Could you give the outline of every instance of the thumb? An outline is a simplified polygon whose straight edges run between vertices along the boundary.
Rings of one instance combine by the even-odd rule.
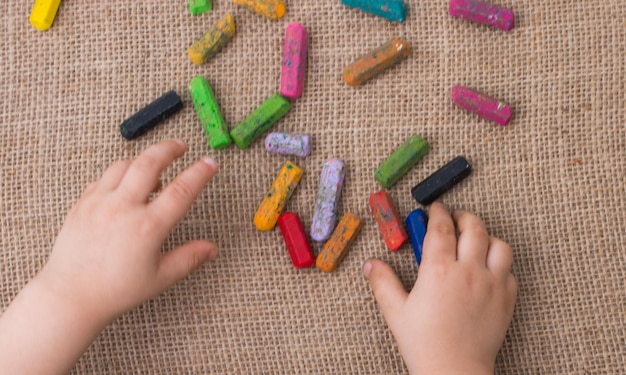
[[[389,327],[394,331],[393,323],[400,310],[406,301],[408,294],[395,272],[390,266],[381,260],[377,259],[370,259],[364,265],[363,271],[365,276],[368,280],[376,300]]]
[[[216,258],[218,254],[218,248],[214,243],[202,240],[197,240],[185,244],[175,249],[170,251],[163,255],[160,261],[158,280],[160,290],[163,291],[171,286],[175,283],[185,278],[203,264]]]

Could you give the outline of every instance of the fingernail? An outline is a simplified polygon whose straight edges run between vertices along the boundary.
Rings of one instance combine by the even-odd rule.
[[[174,141],[179,144],[185,147],[187,147],[187,145],[185,141],[179,139],[175,139]]]
[[[368,260],[364,265],[363,269],[363,273],[366,278],[369,278],[369,276],[371,272],[372,268],[372,264],[371,261]]]
[[[202,158],[202,161],[210,167],[216,169],[218,168],[218,166],[215,160],[209,157],[206,156]]]
[[[208,260],[211,261],[215,260],[218,257],[219,253],[219,249],[216,247],[214,247],[210,252],[208,256]]]

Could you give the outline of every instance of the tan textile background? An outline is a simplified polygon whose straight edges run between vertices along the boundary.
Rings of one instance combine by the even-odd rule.
[[[76,374],[390,374],[407,372],[360,270],[364,261],[373,255],[391,262],[409,288],[418,274],[410,245],[395,254],[386,251],[366,202],[370,194],[379,188],[373,178],[373,169],[410,134],[419,133],[431,143],[431,152],[390,191],[403,216],[417,207],[409,188],[455,156],[463,154],[473,163],[474,174],[442,199],[453,208],[472,209],[484,219],[493,234],[512,243],[520,291],[514,319],[496,366],[499,374],[590,374],[623,372],[626,360],[626,258],[626,143],[625,86],[626,1],[498,0],[516,11],[516,27],[510,34],[448,17],[446,0],[410,0],[408,21],[399,25],[342,6],[339,0],[287,0],[287,15],[274,22],[236,7],[228,0],[214,0],[214,12],[196,17],[189,14],[185,1],[64,1],[53,28],[42,34],[27,23],[32,1],[0,1],[0,119],[1,189],[0,306],[4,309],[19,290],[43,265],[67,211],[89,182],[97,178],[112,161],[136,155],[147,146],[164,139],[181,138],[189,143],[190,152],[165,175],[166,181],[205,153],[217,158],[222,171],[167,241],[167,249],[195,238],[213,238],[221,247],[221,257],[155,300],[127,314],[105,330],[76,366]],[[216,91],[226,121],[233,127],[278,88],[284,29],[296,20],[310,30],[309,67],[304,95],[274,130],[311,133],[314,143],[311,157],[294,160],[306,173],[287,208],[300,214],[308,228],[322,163],[333,156],[345,160],[348,170],[340,212],[355,211],[366,219],[364,230],[340,268],[330,276],[314,269],[296,270],[291,265],[278,230],[258,233],[251,224],[254,211],[285,158],[266,153],[260,140],[247,150],[209,151],[186,89],[192,76],[204,74]],[[359,89],[348,88],[340,78],[343,66],[395,36],[405,37],[415,50],[408,60]],[[121,120],[171,88],[184,97],[184,110],[139,140],[128,142],[118,134]],[[448,92],[456,83],[473,87],[511,103],[516,115],[508,127],[502,128],[452,106]],[[200,68],[190,64],[185,48],[227,12],[235,14],[238,34],[219,55]]]

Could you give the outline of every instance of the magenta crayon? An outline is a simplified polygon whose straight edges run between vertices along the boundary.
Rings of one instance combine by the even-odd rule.
[[[449,9],[449,13],[451,16],[465,19],[475,22],[492,26],[509,32],[514,26],[514,14],[512,10],[485,2],[474,0],[450,0]]]
[[[512,110],[509,105],[498,100],[463,86],[454,86],[451,91],[451,95],[453,102],[463,109],[473,112],[484,118],[495,122],[503,126],[507,125],[511,118],[512,114]]]
[[[306,29],[301,25],[297,23],[291,23],[286,29],[282,64],[280,94],[290,100],[296,100],[301,96],[303,91],[307,60],[308,40],[308,34]]]

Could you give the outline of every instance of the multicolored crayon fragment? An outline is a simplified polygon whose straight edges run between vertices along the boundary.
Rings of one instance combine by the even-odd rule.
[[[392,251],[396,251],[407,241],[408,236],[398,213],[391,198],[385,190],[382,190],[371,195],[369,199],[369,204],[373,215],[377,222],[381,234],[388,248]]]
[[[227,14],[224,18],[220,20],[217,24],[212,27],[201,37],[192,44],[188,49],[188,54],[192,62],[197,65],[202,65],[210,58],[217,54],[230,40],[234,36],[236,29],[234,19],[231,14]]]
[[[338,159],[331,159],[325,163],[322,169],[318,191],[316,199],[310,234],[313,240],[319,242],[325,241],[329,238],[335,227],[337,219],[337,212],[345,175],[344,162]]]
[[[423,245],[427,230],[427,223],[428,219],[426,213],[421,209],[417,209],[412,212],[409,215],[406,219],[406,225],[408,233],[417,263],[419,266],[421,263],[423,251]]]
[[[278,225],[281,232],[294,267],[299,268],[307,268],[312,266],[315,262],[315,257],[309,243],[302,223],[298,215],[292,212],[284,212],[278,219]]]
[[[228,128],[222,116],[214,93],[206,79],[202,76],[197,76],[190,81],[189,88],[190,94],[196,111],[208,142],[211,149],[223,149],[228,147],[232,142],[230,137]]]
[[[332,272],[339,266],[357,237],[361,230],[363,225],[362,221],[355,213],[349,212],[341,219],[331,237],[325,244],[316,261],[316,266],[321,270],[325,272]]]
[[[484,118],[495,122],[502,126],[507,125],[512,116],[512,110],[509,105],[498,100],[463,86],[454,86],[451,91],[451,97],[454,103],[464,109],[475,113]]]
[[[277,177],[269,190],[266,194],[257,211],[254,218],[254,224],[259,231],[267,231],[272,230],[275,226],[279,217],[283,211],[286,203],[293,193],[303,175],[303,170],[289,161],[286,161],[281,168]]]
[[[279,19],[283,17],[286,9],[285,4],[283,0],[233,0],[234,4],[242,6],[253,12],[271,19]]]
[[[212,10],[212,0],[189,0],[189,9],[191,14],[195,15],[199,15]]]
[[[502,29],[502,30],[509,31],[514,27],[514,14],[512,10],[485,2],[476,0],[450,0],[449,9],[449,14],[452,16],[461,18]]]
[[[402,177],[420,160],[428,153],[429,149],[428,142],[423,139],[418,135],[413,135],[389,156],[376,170],[374,174],[375,179],[385,188],[390,188]]]
[[[269,152],[285,155],[293,155],[301,157],[306,157],[310,155],[311,147],[309,134],[290,134],[286,133],[272,132],[265,138],[265,149]]]
[[[463,156],[458,156],[425,179],[413,188],[411,192],[415,200],[424,205],[428,205],[437,199],[442,195],[471,174],[472,168],[468,161]]]
[[[403,0],[342,0],[343,4],[350,7],[357,8],[363,11],[397,22],[402,22],[406,19],[407,7]]]
[[[231,130],[231,136],[237,146],[242,149],[249,147],[251,143],[285,115],[291,109],[291,103],[279,94],[273,94],[253,112],[247,117],[237,126]]]
[[[61,2],[61,0],[35,0],[31,12],[29,19],[30,23],[36,28],[41,31],[44,31],[48,29],[52,26]]]
[[[280,93],[289,100],[295,100],[301,97],[303,90],[306,70],[308,43],[308,34],[306,29],[301,25],[297,23],[291,23],[286,30],[281,75],[281,84]]]
[[[172,90],[166,93],[149,104],[124,121],[120,126],[121,135],[129,141],[140,136],[153,128],[166,119],[178,112],[183,108],[182,100],[176,92]]]
[[[343,71],[344,81],[351,86],[357,86],[362,84],[392,66],[397,64],[406,58],[411,53],[411,48],[407,42],[399,38],[395,38],[351,64],[345,67]]]

